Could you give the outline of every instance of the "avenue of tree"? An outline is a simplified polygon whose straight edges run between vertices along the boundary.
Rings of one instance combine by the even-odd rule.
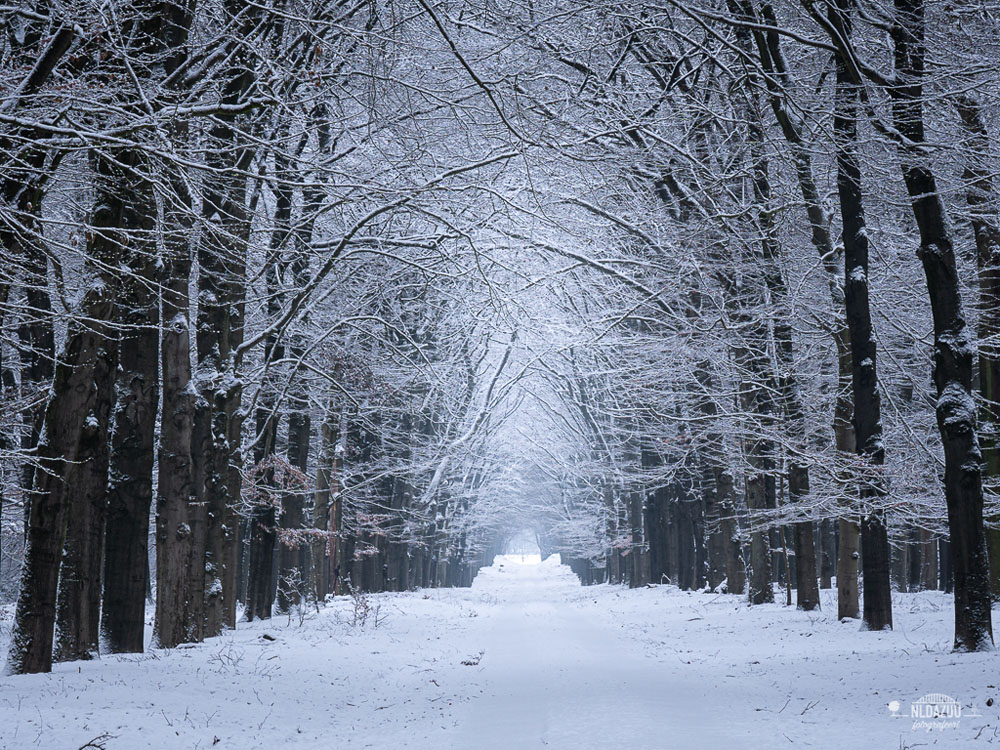
[[[0,7],[0,389],[0,601],[17,601],[9,671],[46,672],[56,662],[143,649],[146,604],[155,602],[155,645],[199,642],[237,624],[320,604],[330,594],[466,585],[516,535],[531,528],[545,553],[558,552],[583,581],[718,589],[760,605],[780,596],[806,611],[820,606],[819,590],[836,585],[838,614],[874,631],[892,627],[892,592],[939,588],[954,593],[956,650],[992,650],[991,604],[1000,594],[1000,212],[995,159],[1000,98],[1000,20],[989,4],[932,0],[539,0],[260,0],[26,0]]]

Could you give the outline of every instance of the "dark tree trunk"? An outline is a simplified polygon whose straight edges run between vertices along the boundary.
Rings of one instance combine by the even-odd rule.
[[[412,498],[412,489],[407,476],[397,476],[390,479],[391,505],[392,517],[389,521],[387,559],[387,571],[389,590],[405,591],[408,583],[407,543],[405,537],[405,516],[408,511]],[[401,446],[399,459],[407,463],[411,457],[410,440],[411,442],[413,419],[409,413],[404,413],[400,419],[400,434]]]
[[[191,331],[189,286],[192,272],[189,234],[191,226],[191,201],[181,181],[174,180],[175,189],[165,210],[164,264],[165,270],[162,298],[163,323],[161,345],[162,391],[162,412],[158,459],[158,481],[156,515],[156,572],[157,584],[154,641],[161,647],[168,648],[196,639],[198,628],[188,614],[188,603],[195,594],[191,587],[195,577],[192,568],[204,569],[203,559],[195,551],[192,525],[199,514],[194,485],[192,448],[195,396],[191,388]]]
[[[983,456],[983,475],[984,491],[989,495],[996,495],[1000,481],[1000,366],[1000,348],[996,343],[1000,334],[1000,216],[996,207],[998,198],[991,176],[994,163],[991,159],[989,138],[982,115],[981,105],[972,96],[967,95],[960,98],[957,107],[966,136],[964,140],[966,164],[962,177],[967,186],[966,199],[976,245],[979,288],[979,311],[977,331],[979,342],[978,376],[981,398],[980,407],[980,439]],[[995,601],[1000,598],[1000,520],[994,516],[985,532],[990,569],[991,593]]]
[[[103,560],[109,496],[109,429],[114,402],[119,353],[119,335],[109,335],[100,346],[94,369],[95,401],[82,436],[72,477],[74,500],[68,517],[58,595],[56,657],[61,660],[88,658],[99,653]],[[123,151],[110,155],[97,155],[97,178],[104,181],[95,214],[109,211],[114,231],[106,236],[106,242],[119,244],[114,253],[131,269],[126,279],[119,282],[115,315],[117,324],[131,323],[138,307],[146,314],[157,306],[151,289],[155,246],[149,242],[154,225],[152,187],[144,173],[143,160],[138,152]],[[116,472],[110,477],[113,488],[133,477],[142,483],[143,462],[149,470],[148,484],[151,488],[152,428],[155,417],[155,401],[148,427],[146,454],[138,463],[127,463],[134,455],[129,453],[128,428],[123,421],[115,434]],[[141,572],[137,590],[140,608],[145,606],[145,553],[134,560]],[[142,509],[140,546],[145,550],[149,508],[148,499]],[[120,527],[114,527],[116,539],[111,552],[116,557],[121,551]],[[146,384],[155,390],[156,368],[154,353],[152,363],[152,382]],[[142,618],[140,613],[138,650],[142,651]],[[116,592],[120,581],[112,578],[112,592]],[[128,361],[124,376],[132,375]]]
[[[899,544],[895,547],[890,546],[890,554],[891,566],[890,564],[891,577],[895,590],[902,593],[909,592],[909,551],[904,540],[900,540]]]
[[[924,590],[936,590],[938,586],[938,558],[937,541],[928,531],[921,529],[920,534],[922,552],[921,553],[921,588]]]
[[[889,569],[889,548],[883,510],[878,506],[884,491],[877,473],[884,460],[875,346],[870,313],[868,278],[868,244],[862,199],[860,169],[857,157],[857,129],[858,91],[843,60],[838,58],[836,65],[837,85],[835,96],[835,134],[837,146],[838,186],[842,217],[845,254],[845,299],[851,341],[854,427],[857,450],[866,465],[875,468],[870,474],[862,477],[861,496],[873,504],[873,510],[862,519],[862,571],[864,583],[863,623],[867,629],[880,630],[892,627],[891,591]],[[838,0],[838,5],[830,11],[832,21],[847,39],[850,34],[851,0]]]
[[[859,586],[859,570],[861,531],[859,523],[849,518],[842,518],[838,521],[839,535],[837,577],[838,601],[838,619],[857,619],[860,615]]]
[[[218,579],[221,584],[221,627],[232,629],[236,628],[238,581],[237,575],[241,543],[240,535],[241,519],[237,509],[241,507],[241,499],[243,483],[243,459],[242,442],[243,438],[242,381],[234,377],[226,393],[225,412],[228,417],[226,448],[228,453],[226,465],[227,500],[222,509],[221,536],[222,547],[221,551],[222,569]],[[234,350],[244,342],[244,326],[246,299],[246,289],[238,279],[234,284],[234,297],[231,316],[230,341]],[[245,277],[245,268],[240,268],[240,275]],[[238,368],[234,363],[233,369],[234,375]]]
[[[916,528],[910,528],[906,544],[907,554],[907,564],[908,568],[906,572],[907,580],[907,587],[909,591],[918,591],[922,590],[921,578],[922,562],[921,557],[922,549],[920,531]]]
[[[948,512],[955,597],[955,649],[973,651],[992,649],[991,601],[983,515],[982,460],[977,437],[975,403],[971,393],[974,347],[965,317],[950,231],[936,181],[921,149],[924,142],[923,110],[924,37],[925,25],[923,0],[896,0],[897,21],[892,30],[898,84],[890,89],[894,126],[909,142],[899,148],[903,175],[920,235],[919,255],[925,272],[934,323],[935,347],[933,375],[938,397],[936,413],[945,453],[945,490]]]
[[[702,480],[706,525],[708,533],[708,585],[714,591],[725,579],[729,593],[743,593],[745,588],[745,569],[738,537],[738,530],[733,492],[733,478],[726,465],[725,444],[723,435],[715,429],[709,429],[704,434],[701,450],[703,463]],[[710,422],[719,416],[715,397],[717,392],[709,360],[698,363],[695,374],[700,390],[700,411]]]
[[[15,265],[4,270],[4,302],[8,303],[15,274],[20,269],[24,292],[17,346],[21,360],[21,396],[28,401],[22,412],[21,448],[27,453],[38,446],[55,367],[55,340],[51,299],[48,290],[47,258],[42,248],[42,203],[48,183],[66,151],[53,151],[39,145],[36,131],[32,126],[6,127],[0,135],[0,153],[5,158],[0,170],[0,197],[5,203],[4,219],[0,228],[0,244]],[[19,33],[6,33],[5,38],[5,59],[10,70],[32,71],[21,80],[13,83],[5,105],[6,114],[12,115],[23,101],[28,101],[45,86],[64,61],[77,35],[71,24],[61,23],[56,27],[51,26],[51,16],[44,14],[31,19],[26,15],[19,19]],[[27,544],[30,534],[30,508],[36,460],[22,460],[20,485],[24,516],[24,537]],[[0,374],[4,388],[14,391],[13,372],[7,367]]]
[[[750,542],[751,552],[750,566],[751,570],[749,597],[751,604],[759,604],[773,602],[771,547],[769,540],[769,533],[767,528],[751,528]],[[748,509],[755,511],[765,510],[767,506],[765,499],[765,476],[761,473],[756,473],[746,478],[746,501]]]
[[[245,613],[246,620],[267,619],[271,616],[276,588],[276,582],[273,573],[277,518],[274,496],[274,468],[266,463],[273,460],[274,447],[277,437],[277,421],[274,407],[265,406],[257,411],[256,422],[258,438],[254,458],[259,471],[255,479],[259,486],[254,498],[249,522],[250,530],[247,572],[247,597]]]
[[[313,509],[313,528],[317,534],[311,545],[311,578],[312,594],[321,603],[332,590],[332,570],[331,559],[334,555],[335,538],[331,533],[331,516],[332,512],[331,497],[335,492],[330,485],[339,478],[334,473],[334,465],[337,431],[333,421],[338,417],[330,405],[320,427],[320,450],[317,462]],[[320,537],[320,532],[325,532],[324,536]]]
[[[202,530],[195,524],[193,545],[204,547],[204,567],[191,573],[202,582],[192,581],[193,593],[202,592],[197,602],[192,599],[193,617],[202,617],[205,636],[213,636],[235,623],[236,577],[238,523],[235,511],[240,495],[240,403],[243,394],[236,349],[242,344],[246,288],[246,256],[251,223],[247,211],[247,173],[255,152],[254,141],[236,126],[247,119],[244,115],[224,114],[216,116],[209,134],[212,144],[205,161],[210,171],[205,183],[202,210],[207,229],[198,248],[199,272],[199,300],[196,334],[199,400],[195,414],[192,457],[195,492],[204,510]],[[227,59],[220,102],[236,108],[254,86],[256,49],[241,42]],[[229,20],[261,13],[259,8],[250,8],[234,0],[223,3],[223,11]]]
[[[119,365],[110,458],[106,536],[104,559],[104,582],[101,627],[109,651],[113,653],[143,652],[148,552],[149,517],[153,491],[154,437],[159,395],[159,296],[156,291],[158,258],[153,233],[156,222],[156,209],[151,185],[144,183],[135,195],[137,220],[129,244],[132,279],[118,302],[118,319],[122,329],[119,345]]]
[[[166,166],[160,232],[162,244],[162,275],[156,274],[156,242],[150,232],[157,230],[154,185],[147,179],[134,194],[137,205],[136,225],[146,236],[133,236],[129,261],[138,286],[124,294],[120,303],[127,325],[121,349],[122,363],[116,417],[107,556],[104,628],[112,650],[142,651],[144,599],[150,588],[147,542],[153,466],[153,433],[156,420],[158,377],[162,376],[163,409],[157,450],[156,543],[156,606],[152,641],[165,648],[189,640],[186,619],[191,560],[191,481],[190,458],[192,397],[187,387],[191,379],[189,308],[191,201],[186,182],[174,167]],[[129,40],[159,60],[154,72],[169,75],[182,63],[191,18],[188,6],[175,2],[159,4],[137,3],[139,26]],[[179,150],[189,146],[189,132],[181,118],[170,127],[169,136]],[[161,283],[163,326],[158,333],[160,305],[153,283]],[[137,162],[148,171],[158,167],[137,154]],[[176,100],[177,91],[164,94]]]
[[[939,576],[938,581],[938,589],[948,594],[952,593],[953,587],[953,576],[951,551],[950,550],[951,545],[949,541],[941,538],[938,542]]]
[[[696,554],[694,500],[688,499],[677,503],[678,533],[678,587],[682,590],[694,590],[697,586],[697,558]]]
[[[737,354],[737,361],[744,364],[753,381],[744,383],[740,390],[741,407],[751,422],[744,445],[747,468],[745,483],[747,506],[751,513],[758,512],[754,523],[758,525],[763,521],[760,512],[776,508],[775,474],[778,455],[772,436],[778,410],[772,393],[779,393],[783,402],[787,401],[787,379],[778,379],[772,368],[769,355],[772,335],[767,320],[775,312],[767,308],[767,290],[781,281],[774,264],[778,254],[776,243],[765,136],[756,89],[751,79],[746,92],[747,102],[746,111],[753,200],[753,231],[745,253],[748,278],[742,299],[741,321],[744,325],[742,350]],[[756,604],[773,601],[771,545],[769,531],[759,528],[751,533],[751,561],[750,602]],[[750,50],[746,28],[736,30],[744,49]],[[778,309],[778,317],[774,319],[775,329],[784,322]]]
[[[108,272],[103,275],[91,268],[95,280],[86,290],[78,314],[69,323],[65,348],[57,366],[44,420],[44,437],[37,448],[37,466],[29,499],[31,507],[28,540],[9,656],[9,670],[14,673],[50,672],[51,668],[58,583],[68,513],[89,510],[77,506],[90,500],[77,495],[75,467],[95,437],[92,433],[107,429],[107,415],[102,425],[99,414],[103,380],[113,377],[113,368],[109,373],[107,356],[114,348],[114,334],[109,325],[120,280]],[[122,202],[116,196],[127,195],[127,182],[108,158],[97,156],[98,189],[102,192],[92,219],[92,232],[87,254],[97,269],[119,268],[122,242],[116,231],[121,225]]]
[[[816,570],[816,556],[814,531],[812,521],[801,521],[794,524],[793,534],[794,538],[796,597],[797,608],[808,611],[820,608],[819,591]],[[789,493],[794,501],[803,498],[809,491],[807,470],[802,465],[791,465],[789,472]]]
[[[287,612],[290,606],[297,605],[301,600],[308,574],[308,543],[294,536],[282,543],[280,547],[279,580],[285,582],[278,590],[278,611]],[[288,423],[289,440],[288,447],[288,460],[290,465],[304,475],[307,469],[310,432],[310,420],[308,412],[308,403],[304,394],[298,393],[291,396]],[[304,502],[304,492],[292,490],[282,493],[283,504],[281,523],[282,528],[293,532],[299,532],[305,527]],[[301,356],[302,351],[294,348],[292,357]]]
[[[721,511],[716,496],[712,473],[709,469],[709,475],[702,481],[705,511],[705,520],[707,536],[707,584],[709,589],[713,591],[717,589],[726,578],[725,558],[726,554],[726,541],[721,528]]]
[[[789,500],[793,505],[802,502],[809,492],[809,478],[808,467],[803,458],[807,454],[805,419],[795,369],[791,323],[791,311],[788,304],[788,292],[779,264],[777,241],[771,239],[772,231],[770,215],[771,196],[767,162],[758,157],[755,166],[755,194],[763,207],[761,218],[764,239],[763,243],[764,277],[770,296],[777,363],[780,369],[777,379],[787,433],[793,442],[792,449],[787,459]],[[819,594],[816,573],[816,557],[812,521],[803,521],[793,524],[796,580],[797,608],[808,611],[819,608]]]
[[[754,375],[755,382],[745,381],[741,384],[739,397],[744,421],[742,448],[747,465],[745,470],[744,485],[746,506],[750,514],[750,576],[748,594],[751,604],[773,602],[772,571],[772,545],[770,541],[770,531],[765,521],[766,511],[776,508],[775,459],[775,447],[767,432],[773,428],[774,411],[767,363],[762,356],[745,347],[740,347],[735,354],[744,371]],[[743,317],[748,324],[748,330],[744,337],[755,343],[760,353],[766,345],[766,324],[762,327],[763,320],[749,314]]]
[[[740,448],[746,464],[744,471],[744,501],[749,514],[750,555],[747,594],[751,604],[773,602],[772,559],[769,529],[763,519],[766,511],[776,506],[774,471],[775,448],[768,432],[773,429],[774,411],[769,365],[762,353],[766,351],[767,337],[766,319],[753,313],[754,302],[763,292],[763,282],[758,278],[753,278],[748,285],[751,291],[746,292],[728,284],[725,278],[719,277],[724,284],[727,305],[732,306],[734,315],[741,324],[743,341],[733,348],[733,357],[741,371],[748,377],[739,384],[738,400],[742,416]],[[740,292],[745,299],[739,300]],[[732,525],[735,534],[735,519]]]
[[[0,348],[0,398],[4,403],[11,396],[16,387],[12,373],[4,366],[2,346]],[[6,315],[11,285],[11,277],[6,273],[0,270],[0,329],[2,329]],[[5,467],[0,462],[0,539],[3,539],[3,506],[6,494],[7,480]],[[16,440],[8,429],[0,429],[0,450],[7,451],[14,450]],[[3,550],[0,548],[0,573],[3,568]]]
[[[734,498],[734,482],[732,474],[728,469],[720,467],[716,472],[715,481],[718,502],[722,516],[720,524],[721,534],[725,548],[725,560],[727,583],[727,589],[729,593],[742,594],[746,593],[746,567],[739,535],[738,523]]]
[[[59,580],[57,604],[55,658],[59,661],[95,658],[99,654],[102,577],[102,561],[108,496],[109,428],[114,397],[117,345],[116,334],[110,327],[97,352],[93,372],[94,401],[80,437],[74,467],[66,474],[69,487],[69,505]]]
[[[23,429],[21,437],[21,449],[27,453],[37,446],[45,412],[45,395],[54,373],[55,347],[52,304],[48,288],[47,259],[35,243],[13,235],[3,244],[22,248],[25,313],[18,331],[21,363],[21,394],[29,403],[23,414]],[[21,484],[25,498],[29,498],[36,464],[30,459],[22,463]],[[36,190],[27,203],[41,210],[42,190]],[[30,513],[30,504],[25,502],[25,529]]]
[[[644,506],[644,524],[648,545],[648,570],[651,583],[661,584],[667,576],[667,538],[666,491],[662,486],[646,491]],[[662,457],[649,442],[644,442],[641,449],[640,460],[644,469],[654,469],[662,464]]]
[[[645,542],[643,530],[643,504],[642,499],[643,493],[637,488],[627,490],[626,496],[628,504],[631,541],[629,559],[629,584],[632,589],[647,584],[645,562]]]
[[[74,321],[68,334],[66,348],[56,369],[53,394],[46,409],[45,438],[38,446],[38,460],[41,471],[37,471],[30,498],[32,504],[28,541],[11,645],[9,667],[12,673],[49,672],[51,668],[58,579],[66,529],[66,519],[73,493],[71,468],[79,455],[87,418],[92,414],[98,396],[92,385],[100,354],[109,336],[108,328],[101,321],[110,317],[113,298],[113,287],[109,285],[91,289],[83,302],[81,320],[87,320],[86,324]]]
[[[857,619],[860,614],[859,590],[860,528],[858,521],[850,517],[841,517],[837,522],[836,574],[837,578],[838,619]],[[856,443],[853,425],[853,403],[851,398],[838,399],[835,423],[835,438],[837,450],[842,456],[856,453]],[[842,339],[845,349],[839,358],[838,387],[842,392],[852,393],[853,370],[850,351],[850,338],[848,334]],[[844,486],[851,486],[850,481],[843,481]]]
[[[281,502],[275,482],[274,458],[276,454],[279,419],[278,390],[280,386],[275,363],[284,358],[285,349],[276,334],[270,332],[264,341],[264,361],[267,368],[260,403],[256,413],[257,441],[254,458],[259,470],[257,481],[261,486],[252,507],[248,579],[248,600],[245,614],[247,621],[270,618],[275,595],[281,584],[273,575],[273,559],[279,519],[275,502]],[[283,253],[291,231],[292,192],[280,183],[276,188],[274,223],[265,273],[267,296],[266,318],[269,324],[276,321],[281,312],[282,298],[279,291],[284,267]],[[279,550],[279,571],[284,552]],[[282,513],[281,523],[283,527],[286,522]]]
[[[341,570],[345,559],[342,541],[344,522],[344,513],[342,493],[344,485],[343,480],[344,460],[341,439],[341,422],[338,421],[337,431],[334,435],[333,446],[332,484],[336,491],[331,503],[328,528],[329,538],[328,547],[329,551],[330,591],[336,595],[343,593],[341,578]],[[422,585],[422,573],[418,572],[417,577],[417,585]],[[419,565],[415,570],[422,571]]]
[[[301,330],[291,333],[289,352],[292,363],[288,386],[288,463],[305,478],[307,472],[311,429],[308,394],[308,386],[304,379],[304,370],[297,365],[305,357],[307,341]],[[280,546],[279,579],[287,584],[278,591],[278,610],[288,612],[289,606],[298,604],[307,588],[310,546],[306,540],[293,535]],[[282,496],[281,527],[297,535],[305,528],[305,490],[285,491]],[[290,269],[294,288],[301,289],[309,283],[307,244],[301,234],[295,234],[295,250]],[[309,319],[303,318],[301,325],[306,325]]]
[[[836,565],[836,540],[833,520],[824,518],[820,523],[819,528],[820,552],[820,589],[832,589],[832,579],[835,573]]]

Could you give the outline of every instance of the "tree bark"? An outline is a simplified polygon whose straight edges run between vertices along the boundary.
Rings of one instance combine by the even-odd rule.
[[[845,255],[845,299],[851,344],[854,415],[853,422],[857,450],[864,464],[860,490],[862,499],[870,508],[861,519],[862,553],[862,571],[864,583],[863,623],[867,629],[880,630],[892,627],[891,590],[889,568],[889,548],[883,509],[879,506],[883,493],[879,469],[885,461],[876,362],[876,353],[870,312],[868,278],[868,239],[865,222],[857,150],[857,129],[858,91],[845,62],[838,57],[836,64],[835,118],[834,123],[837,150],[838,188],[841,209]],[[838,4],[830,10],[830,18],[846,39],[850,37],[852,0],[838,0]],[[845,552],[852,554],[852,539],[842,540]],[[842,612],[849,611],[850,606],[840,608]]]
[[[112,273],[95,269],[118,269],[123,241],[115,234],[120,223],[122,185],[108,186],[118,181],[115,169],[105,156],[97,155],[97,172],[104,177],[97,183],[103,195],[91,220],[92,231],[87,250],[92,280],[84,293],[79,312],[69,323],[64,351],[58,362],[45,412],[43,437],[37,448],[37,466],[29,499],[31,508],[27,547],[10,648],[8,668],[13,673],[50,672],[51,668],[58,583],[68,513],[77,511],[81,500],[75,491],[75,468],[92,430],[101,430],[98,409],[100,386],[107,355],[115,339],[109,325],[120,280]],[[113,377],[113,370],[105,375]]]
[[[188,233],[191,227],[191,201],[182,183],[175,181],[175,189],[165,212],[165,223],[168,229],[164,239],[165,275],[162,297],[163,320],[161,346],[162,388],[162,413],[158,460],[158,482],[156,516],[156,538],[157,584],[154,641],[161,647],[168,648],[197,639],[199,626],[189,618],[188,605],[194,595],[191,584],[195,579],[193,568],[204,569],[203,559],[195,551],[192,526],[198,513],[192,462],[192,438],[196,395],[192,392],[190,299],[191,255]]]
[[[281,585],[272,575],[278,516],[274,501],[282,502],[275,484],[275,473],[273,463],[277,448],[278,423],[280,418],[278,392],[280,379],[276,372],[278,362],[284,358],[285,348],[276,334],[270,333],[264,341],[264,360],[267,371],[262,385],[263,390],[255,417],[257,437],[254,459],[259,471],[257,479],[261,488],[251,510],[251,529],[248,574],[248,600],[245,614],[247,621],[270,618],[276,591]],[[275,210],[265,273],[265,283],[267,290],[266,321],[271,324],[281,313],[282,298],[280,288],[285,265],[283,255],[291,234],[292,191],[284,182],[279,182],[275,189]],[[279,551],[279,570],[284,552],[282,547]],[[287,169],[281,171],[281,176],[287,180]],[[282,600],[282,612],[286,608]]]
[[[198,248],[199,272],[199,299],[196,332],[198,406],[195,410],[192,455],[195,492],[204,510],[204,529],[195,533],[193,544],[204,547],[204,568],[191,572],[202,580],[191,585],[202,594],[191,606],[201,611],[205,636],[212,636],[235,624],[238,523],[235,511],[241,490],[240,449],[242,383],[235,350],[242,344],[246,286],[246,257],[251,223],[247,210],[247,173],[256,150],[253,139],[236,126],[247,117],[229,113],[216,116],[209,134],[212,144],[205,161],[210,171],[204,183],[202,213],[208,228]],[[254,86],[256,49],[240,39],[222,73],[221,104],[239,106]],[[235,0],[226,0],[222,10],[229,20],[261,13],[261,8],[250,8]]]
[[[109,495],[109,432],[119,358],[119,333],[108,335],[99,348],[94,370],[95,401],[77,452],[77,466],[73,471],[73,506],[68,518],[58,596],[56,657],[61,660],[89,658],[99,653],[102,578]],[[155,245],[149,241],[155,224],[154,199],[141,154],[135,150],[96,155],[96,169],[101,191],[95,213],[108,212],[112,230],[104,241],[116,243],[115,256],[130,269],[126,278],[119,282],[115,314],[116,324],[133,323],[133,315],[145,316],[157,307],[151,279],[155,263]],[[124,419],[116,426],[114,440],[116,472],[110,476],[110,486],[114,491],[134,480],[133,491],[145,480],[151,490],[153,424],[155,420],[155,399],[151,415],[146,417],[147,434],[138,436],[140,457],[131,451],[129,428]],[[137,589],[139,614],[138,650],[142,650],[142,609],[145,599],[145,554],[149,501],[137,496],[126,501],[138,504],[138,539],[122,540],[121,535],[132,530],[119,525],[112,526],[114,541],[110,550],[112,564],[119,562],[123,546],[140,545],[142,552],[134,561],[142,573]],[[134,377],[132,354],[136,352],[129,341],[123,377]],[[121,578],[111,578],[109,592],[112,598],[120,593]],[[155,390],[156,368],[155,353],[147,370],[151,370],[151,381],[146,383]],[[115,521],[121,520],[122,507],[115,503]],[[131,570],[115,569],[127,580]],[[119,614],[111,610],[112,621]],[[127,383],[130,391],[136,383]]]
[[[134,195],[136,220],[129,245],[131,280],[118,303],[118,319],[123,331],[119,343],[119,366],[110,459],[101,628],[108,650],[113,653],[138,653],[144,650],[144,635],[149,522],[153,488],[154,437],[159,397],[159,296],[156,290],[158,257],[153,233],[156,227],[156,206],[151,184],[142,182]]]
[[[305,478],[308,466],[311,425],[309,410],[308,387],[304,379],[305,370],[297,364],[305,357],[307,341],[302,331],[293,331],[290,336],[289,354],[291,361],[291,369],[288,376],[288,445],[287,456],[289,464]],[[293,538],[280,545],[279,580],[296,581],[295,585],[278,588],[278,611],[287,612],[290,606],[299,604],[308,587],[310,544],[300,538]],[[305,528],[305,489],[301,488],[282,493],[281,527],[297,534]],[[294,253],[289,266],[294,288],[302,288],[309,282],[308,249],[311,238],[296,232],[294,236]],[[304,317],[299,325],[306,325],[309,319]],[[292,196],[288,196],[289,206]],[[281,176],[288,176],[286,171]]]
[[[892,30],[898,85],[890,88],[894,126],[908,141],[899,147],[903,175],[920,236],[918,255],[925,271],[934,324],[935,346],[933,375],[938,397],[936,413],[945,453],[945,490],[948,512],[955,597],[955,650],[983,651],[993,647],[989,574],[983,517],[982,460],[977,437],[976,410],[971,388],[974,350],[963,307],[952,240],[936,181],[924,154],[923,91],[925,18],[923,0],[895,0],[897,21]]]
[[[965,134],[963,141],[966,163],[962,177],[966,187],[966,202],[975,240],[979,291],[979,310],[977,330],[979,342],[978,374],[981,398],[979,414],[980,422],[979,434],[983,459],[983,481],[986,497],[996,496],[1000,479],[1000,442],[997,435],[1000,430],[1000,349],[996,342],[1000,336],[1000,218],[996,208],[998,199],[991,176],[993,163],[990,158],[990,143],[979,102],[969,94],[958,98],[957,108]],[[1000,520],[994,512],[985,531],[989,564],[991,594],[995,602],[1000,598]]]
[[[920,529],[920,535],[922,551],[921,556],[921,588],[924,590],[936,590],[938,586],[938,570],[937,541],[930,532]]]
[[[80,436],[74,467],[67,473],[70,490],[65,540],[63,546],[57,598],[55,658],[59,661],[96,658],[99,654],[100,638],[100,609],[102,585],[102,561],[108,497],[109,439],[109,426],[114,397],[114,388],[117,354],[117,337],[113,329],[109,328],[98,348],[93,371],[94,400]]]
[[[45,413],[45,392],[53,378],[55,355],[55,340],[52,303],[48,288],[47,258],[38,246],[24,238],[13,236],[4,244],[22,248],[24,262],[23,283],[26,311],[18,332],[21,363],[21,394],[31,404],[24,410],[21,448],[26,453],[33,451],[38,444]],[[29,458],[22,461],[21,484],[25,499],[30,496],[35,468],[35,462]],[[38,189],[27,203],[39,211],[43,192]],[[31,505],[26,501],[24,510],[26,531]]]

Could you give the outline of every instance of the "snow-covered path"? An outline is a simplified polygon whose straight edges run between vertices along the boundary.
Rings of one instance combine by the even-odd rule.
[[[342,596],[317,613],[250,624],[194,647],[58,665],[54,674],[0,678],[0,750],[37,748],[75,750],[92,740],[107,750],[236,748],[480,750],[693,750],[798,747],[834,748],[977,747],[1000,742],[998,655],[950,654],[951,599],[935,591],[896,597],[894,632],[860,633],[856,622],[837,623],[832,592],[823,592],[823,612],[806,614],[777,604],[748,608],[740,597],[679,591],[666,586],[635,590],[609,586],[583,587],[555,558],[531,566],[512,556],[481,572],[472,588],[370,596],[366,623],[356,622],[354,601]],[[913,729],[909,705],[928,692],[953,696],[965,710],[959,727],[928,732]],[[5,652],[10,623],[8,611],[0,621],[0,648]]]
[[[552,564],[520,565],[508,560],[507,564],[482,574],[476,588],[495,592],[500,606],[482,635],[483,654],[480,681],[481,696],[462,714],[453,747],[507,750],[514,748],[626,748],[652,750],[667,747],[750,747],[747,736],[726,723],[715,721],[714,708],[721,697],[718,689],[699,680],[682,680],[637,648],[627,631],[612,627],[592,609],[577,609],[567,605],[581,590],[569,570]]]

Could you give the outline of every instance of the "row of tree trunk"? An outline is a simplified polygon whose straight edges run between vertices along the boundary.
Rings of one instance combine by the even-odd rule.
[[[729,591],[746,593],[752,603],[772,602],[777,581],[796,591],[796,606],[808,610],[819,606],[819,588],[830,586],[836,572],[839,617],[862,617],[866,629],[892,628],[892,579],[900,589],[955,588],[956,650],[992,649],[991,597],[1000,594],[1000,536],[983,523],[983,482],[1000,472],[995,436],[1000,389],[993,340],[997,332],[997,274],[1000,232],[991,177],[983,160],[990,143],[977,100],[960,95],[955,103],[965,134],[967,201],[976,243],[980,309],[978,333],[967,324],[952,238],[924,136],[925,9],[923,0],[896,0],[891,37],[895,59],[895,79],[864,69],[852,44],[853,0],[839,0],[823,14],[809,7],[836,50],[833,110],[837,181],[844,264],[838,269],[830,221],[821,199],[803,126],[787,98],[791,87],[777,18],[770,4],[728,0],[729,22],[744,65],[742,122],[746,124],[746,173],[750,189],[739,278],[733,279],[731,258],[717,255],[719,284],[734,335],[729,355],[739,376],[738,399],[743,422],[737,465],[716,448],[724,439],[713,428],[695,427],[690,437],[681,421],[676,454],[649,449],[641,467],[670,466],[673,478],[642,494],[626,488],[606,493],[609,547],[602,561],[573,562],[583,580],[642,583],[667,579],[684,588],[716,587],[725,580]],[[865,113],[882,132],[893,133],[916,226],[934,324],[937,419],[944,449],[949,541],[935,539],[927,530],[901,529],[895,550],[890,545],[886,514],[885,458],[876,349],[869,290],[869,252],[859,151],[858,120]],[[843,476],[843,491],[863,513],[818,522],[809,517],[784,525],[771,521],[780,504],[791,516],[809,494],[809,448],[792,335],[792,316],[774,224],[764,107],[769,108],[788,149],[813,243],[829,279],[838,383],[833,430],[838,452],[857,456]],[[668,171],[649,187],[683,225],[695,216],[711,227],[716,215],[698,205],[698,189],[682,187],[680,177]],[[693,111],[702,112],[697,96],[676,74],[687,62],[680,58],[659,61],[644,50],[641,35],[630,50],[672,97],[690,97]],[[881,123],[867,100],[867,78],[887,87],[892,120]],[[695,152],[704,165],[710,160],[711,117],[700,116],[691,128]],[[710,363],[699,366],[691,394],[716,392]],[[703,423],[711,425],[719,410],[712,398],[694,397]],[[696,317],[702,305],[696,292],[686,313]],[[973,393],[974,364],[979,372],[979,407]],[[626,134],[640,148],[647,147],[638,131]],[[737,477],[744,491],[741,503],[733,497]],[[974,363],[976,334],[984,342]],[[859,602],[859,572],[863,583],[863,602]],[[667,81],[680,81],[670,93]]]

